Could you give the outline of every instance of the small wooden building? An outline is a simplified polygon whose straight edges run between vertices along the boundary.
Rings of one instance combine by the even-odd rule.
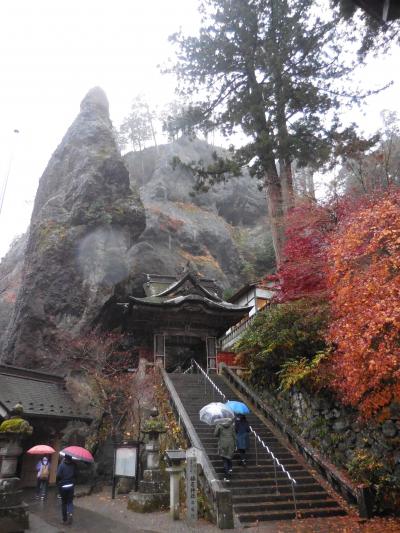
[[[23,440],[24,451],[37,444],[47,444],[51,446],[58,452],[60,449],[62,432],[71,421],[87,424],[91,422],[93,417],[89,411],[82,411],[73,400],[65,387],[65,381],[62,376],[5,365],[0,365],[0,421],[8,417],[13,408],[17,403],[22,404],[24,411],[24,416],[34,428],[33,434]],[[19,465],[19,475],[23,486],[34,486],[36,482],[36,467],[39,457],[24,454]],[[55,478],[59,453],[55,453],[51,460],[50,483],[55,482]],[[84,444],[76,442],[69,442],[69,444]]]
[[[238,305],[223,300],[219,289],[213,280],[200,277],[189,270],[179,278],[171,276],[148,275],[144,288],[146,296],[142,298],[130,296],[127,301],[117,303],[123,310],[122,324],[124,332],[133,335],[138,357],[145,357],[161,364],[169,371],[187,368],[192,357],[209,372],[216,372],[217,341],[232,325],[240,321],[242,317],[247,316],[252,307],[245,305]]]
[[[269,304],[275,292],[275,282],[258,281],[260,282],[249,283],[241,288],[229,298],[229,302],[241,306],[250,306],[251,308],[248,316],[250,317],[254,315],[259,311]]]
[[[264,279],[253,283],[247,284],[237,291],[234,295],[230,297],[229,302],[241,306],[246,305],[250,307],[248,315],[244,317],[237,323],[227,330],[220,340],[221,355],[219,359],[231,365],[236,355],[230,351],[240,337],[253,321],[257,313],[267,307],[270,303],[274,295],[275,291],[276,282],[272,281],[268,281]]]

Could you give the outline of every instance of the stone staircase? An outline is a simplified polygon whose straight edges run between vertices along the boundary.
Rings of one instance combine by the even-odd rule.
[[[255,448],[255,438],[251,436],[250,447],[246,455],[247,466],[240,466],[239,457],[234,457],[232,479],[224,484],[231,492],[234,512],[243,526],[251,526],[262,521],[294,519],[296,515],[291,483],[283,471],[277,468],[275,477],[273,461],[260,444]],[[323,487],[313,475],[281,441],[268,428],[256,414],[251,413],[246,417],[252,427],[297,482],[295,488],[297,518],[325,517],[345,515],[346,511],[340,505]],[[204,377],[200,374],[168,374],[203,445],[219,479],[224,480],[222,461],[217,454],[217,440],[213,435],[213,428],[199,421],[199,409],[211,401],[223,401],[218,393],[210,384],[204,385]],[[212,374],[212,379],[229,400],[240,400],[223,378]]]

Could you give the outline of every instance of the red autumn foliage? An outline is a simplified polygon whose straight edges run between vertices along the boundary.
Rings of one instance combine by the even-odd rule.
[[[141,421],[141,406],[146,400],[146,390],[151,388],[152,376],[141,377],[128,371],[131,365],[131,352],[124,348],[124,336],[117,333],[101,333],[94,331],[84,336],[73,339],[64,339],[63,355],[68,357],[68,365],[72,368],[81,372],[85,378],[77,384],[70,380],[69,385],[75,392],[76,397],[79,392],[79,384],[85,381],[87,385],[83,390],[102,421],[108,420],[110,434],[115,435],[123,432],[124,426],[129,428],[128,437],[134,431],[137,438],[139,436]]]
[[[286,222],[286,243],[283,251],[284,259],[278,273],[279,279],[278,300],[283,302],[290,301],[306,297],[322,297],[326,291],[326,280],[325,269],[328,240],[328,235],[335,223],[332,208],[308,202],[304,203],[295,207],[288,216]]]
[[[359,409],[363,416],[367,418],[380,411],[394,400],[400,401],[400,193],[398,189],[374,198],[366,199],[363,206],[341,221],[331,241],[328,256],[329,269],[327,279],[331,300],[332,319],[327,339],[337,347],[331,362],[334,379],[332,385],[342,401]]]

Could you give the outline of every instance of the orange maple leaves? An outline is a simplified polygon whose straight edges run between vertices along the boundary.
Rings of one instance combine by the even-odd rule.
[[[395,190],[377,199],[371,199],[339,225],[333,236],[328,254],[329,263],[327,281],[331,296],[332,318],[328,338],[337,347],[332,362],[335,378],[332,386],[340,393],[342,401],[359,408],[362,414],[367,417],[379,411],[394,400],[400,401],[400,192]]]

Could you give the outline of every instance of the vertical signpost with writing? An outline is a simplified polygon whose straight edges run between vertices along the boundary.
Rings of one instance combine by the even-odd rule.
[[[197,461],[194,449],[189,448],[187,451],[186,470],[186,486],[187,508],[187,517],[189,521],[197,521],[198,516],[197,499]]]

